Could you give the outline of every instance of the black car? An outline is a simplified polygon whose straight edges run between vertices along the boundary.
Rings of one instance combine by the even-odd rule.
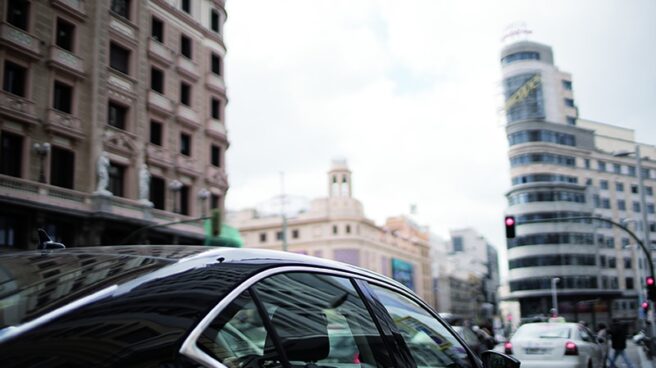
[[[33,251],[0,255],[0,365],[4,367],[94,367],[98,366],[189,367],[518,367],[516,360],[497,353],[484,353],[482,363],[444,321],[409,290],[395,281],[359,268],[316,258],[275,251],[179,246],[122,246]]]

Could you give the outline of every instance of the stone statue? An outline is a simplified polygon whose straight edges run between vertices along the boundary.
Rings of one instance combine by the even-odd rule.
[[[98,180],[96,193],[103,195],[113,195],[107,188],[109,181],[109,175],[108,171],[110,164],[110,162],[104,150],[100,155],[97,162],[97,174]]]
[[[141,167],[139,174],[139,199],[143,202],[149,202],[149,187],[151,175],[148,169],[148,166],[144,163]]]

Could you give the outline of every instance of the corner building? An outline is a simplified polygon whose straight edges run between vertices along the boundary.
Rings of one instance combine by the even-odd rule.
[[[34,248],[37,242],[36,229],[43,228],[67,245],[115,244],[132,231],[143,226],[200,217],[212,208],[222,209],[228,185],[225,170],[225,152],[228,147],[224,110],[227,102],[223,65],[226,50],[222,35],[226,14],[222,0],[113,0],[109,1],[71,0],[31,1],[7,0],[0,5],[0,193],[0,247]],[[199,243],[203,238],[202,223],[189,223],[156,228],[131,241],[166,243]]]
[[[589,221],[526,223],[531,220],[547,220],[560,217],[599,216],[618,222],[624,221],[641,237],[643,226],[647,226],[652,238],[656,238],[653,189],[656,179],[656,147],[636,142],[633,130],[579,118],[573,94],[571,75],[560,71],[554,64],[552,50],[549,46],[529,41],[520,41],[505,47],[501,53],[501,59],[509,149],[511,188],[506,194],[508,202],[507,214],[515,216],[517,223],[517,238],[508,240],[509,278],[510,293],[508,299],[520,301],[522,317],[548,315],[552,306],[551,291],[553,278],[557,278],[558,312],[569,320],[585,320],[592,324],[618,318],[631,325],[635,323],[639,302],[644,298],[643,289],[647,266],[633,241],[621,230],[606,224]],[[617,156],[618,152],[634,152],[637,144],[640,148],[642,172],[637,172],[635,156]],[[644,181],[646,205],[642,208],[639,190],[640,173]],[[648,221],[644,224],[642,211],[646,211]]]

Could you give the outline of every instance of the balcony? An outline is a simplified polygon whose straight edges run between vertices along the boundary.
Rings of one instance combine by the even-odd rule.
[[[169,48],[163,44],[159,42],[152,39],[149,39],[148,53],[150,57],[156,58],[163,62],[167,64],[172,64],[175,60],[173,51]]]
[[[168,114],[172,114],[175,110],[173,102],[165,96],[159,93],[152,91],[148,91],[148,104],[149,108],[163,112]]]
[[[31,57],[37,59],[41,59],[42,53],[40,43],[38,39],[30,34],[7,23],[0,23],[0,41],[7,44],[15,50],[22,52]]]
[[[44,123],[46,130],[53,131],[71,138],[78,139],[85,137],[85,134],[82,128],[81,120],[73,115],[58,111],[50,108],[47,113],[47,119]]]
[[[209,72],[206,76],[206,82],[205,80],[206,87],[225,96],[226,92],[226,89],[224,80],[222,76],[219,76],[211,72]]]
[[[0,91],[0,113],[9,117],[31,123],[37,123],[36,111],[34,102],[27,99],[4,91]]]
[[[71,15],[78,18],[78,19],[83,20],[87,15],[86,8],[86,4],[85,0],[51,0],[51,4],[55,7],[67,12]]]
[[[124,93],[128,93],[134,96],[136,92],[136,83],[133,79],[126,75],[109,68],[109,75],[107,80],[109,87]]]
[[[149,164],[151,164],[164,167],[169,168],[173,166],[174,162],[169,151],[163,147],[148,143],[147,148],[147,159]]]
[[[206,180],[207,182],[220,188],[225,191],[228,187],[227,176],[223,168],[212,166],[214,165],[207,165],[205,172],[206,176]]]
[[[213,119],[209,119],[207,122],[205,131],[207,135],[211,136],[217,139],[227,142],[227,131],[224,124],[221,121]]]
[[[53,45],[50,47],[49,58],[49,62],[52,66],[57,67],[75,75],[79,77],[84,77],[85,73],[85,68],[84,61],[80,58],[68,51]]]
[[[178,154],[176,158],[176,169],[181,172],[188,175],[198,177],[196,176],[200,176],[201,172],[197,167],[197,160],[191,157],[182,154]]]
[[[191,60],[185,57],[180,55],[177,59],[177,70],[181,73],[192,79],[196,80],[200,77],[199,66]]]
[[[197,129],[201,127],[198,114],[193,110],[185,105],[179,104],[176,113],[177,120],[182,123],[193,129]]]
[[[133,43],[137,43],[137,27],[126,19],[117,17],[114,13],[110,11],[111,16],[109,23],[109,28],[113,33],[122,38]]]

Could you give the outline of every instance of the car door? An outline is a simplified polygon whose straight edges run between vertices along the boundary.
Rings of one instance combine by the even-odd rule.
[[[582,326],[577,327],[577,332],[580,342],[581,340],[581,346],[580,351],[592,361],[594,367],[601,367],[603,362],[602,361],[602,350],[594,335],[589,330]]]

